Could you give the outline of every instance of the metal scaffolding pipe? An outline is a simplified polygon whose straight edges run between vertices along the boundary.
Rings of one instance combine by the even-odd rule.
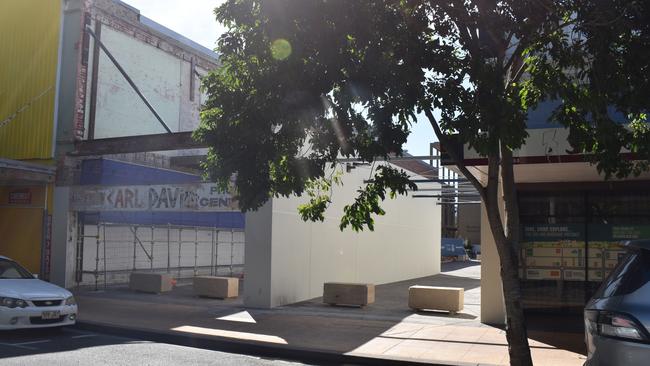
[[[182,277],[181,276],[181,259],[182,239],[182,228],[179,228],[178,231],[178,239],[179,237],[178,244],[178,278]]]
[[[137,246],[137,231],[138,227],[136,226],[134,227],[133,227],[131,231],[132,231],[134,239],[133,240],[133,269],[135,272],[136,266]]]
[[[154,227],[152,224],[151,229],[151,254],[149,258],[150,260],[150,271],[153,272],[154,258]]]
[[[104,275],[103,273],[104,285],[104,289],[106,289],[107,283],[107,275],[106,246],[106,226],[102,224],[102,229],[103,249],[103,269]]]
[[[234,245],[235,241],[234,236],[234,229],[231,229],[231,242],[230,261],[230,275],[232,276],[234,272],[233,271],[234,252]]]
[[[167,273],[170,273],[170,259],[171,255],[170,246],[170,226],[168,223],[167,228]]]
[[[97,232],[96,241],[96,250],[95,267],[95,271],[94,275],[95,279],[95,291],[99,290],[98,289],[99,266],[99,262],[100,256],[99,258],[100,240],[99,234],[100,230],[100,224],[98,221],[96,228]]]
[[[195,229],[194,254],[194,274],[196,277],[197,271],[196,267],[197,269],[198,253],[198,227],[193,228]]]
[[[121,224],[97,222],[89,226],[97,226],[97,235],[83,235],[84,229],[82,218],[77,229],[79,233],[78,240],[79,244],[78,253],[79,260],[83,262],[77,266],[79,279],[78,286],[87,286],[99,290],[99,278],[103,276],[104,288],[113,283],[120,283],[128,280],[128,273],[144,269],[138,267],[138,244],[149,257],[149,271],[167,271],[178,270],[178,278],[184,278],[201,273],[207,273],[208,269],[212,275],[217,275],[224,270],[229,271],[231,276],[235,276],[235,268],[239,271],[243,268],[243,253],[235,253],[239,244],[244,244],[235,235],[242,232],[229,227],[231,243],[225,242],[230,248],[230,261],[220,264],[219,259],[220,229],[214,227],[184,226],[179,226],[178,233],[178,268],[171,266],[171,249],[172,225],[167,225],[167,265],[160,261],[156,262],[153,255],[157,242],[157,229],[164,230],[165,226],[146,225],[142,228],[150,227],[151,237],[147,240],[139,237],[142,233],[137,224]],[[183,252],[183,243],[194,242],[194,263],[190,264],[186,257],[192,256],[189,246]],[[82,255],[86,244],[95,246],[95,258]],[[193,238],[184,238],[182,231],[192,229],[196,232]],[[199,256],[199,246],[207,250],[210,244],[210,258],[206,255]],[[200,240],[202,236],[199,232],[212,236],[207,240]],[[107,227],[121,228],[114,231],[108,231]],[[124,238],[123,234],[131,230],[131,235]],[[94,243],[88,240],[84,242],[85,238],[94,238]],[[111,243],[111,251],[106,247]],[[150,243],[143,246],[144,242]],[[99,262],[103,259],[104,263]]]

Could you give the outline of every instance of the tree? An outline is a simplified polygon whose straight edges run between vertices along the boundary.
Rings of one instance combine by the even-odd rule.
[[[226,187],[234,174],[241,210],[255,210],[273,196],[309,193],[310,203],[299,208],[304,219],[321,220],[330,200],[325,189],[335,182],[328,173],[340,156],[353,156],[369,162],[401,154],[412,124],[419,114],[427,118],[442,145],[466,144],[488,158],[488,178],[484,185],[468,171],[453,148],[447,150],[461,171],[481,195],[500,259],[511,365],[531,365],[518,274],[519,216],[513,169],[513,152],[525,142],[527,113],[543,100],[555,100],[559,105],[551,118],[571,129],[571,141],[576,151],[589,154],[605,176],[624,176],[646,170],[650,136],[645,120],[647,80],[648,5],[640,1],[460,0],[379,0],[366,2],[341,0],[230,0],[215,10],[217,18],[229,30],[218,39],[221,67],[208,75],[203,84],[209,96],[202,113],[202,124],[194,135],[211,146],[204,168],[211,179]],[[383,165],[354,201],[346,207],[340,228],[373,228],[373,215],[383,214],[380,200],[416,188],[404,172]],[[637,154],[639,161],[623,161],[618,157],[622,147]],[[622,126],[608,111],[613,107],[633,122]],[[614,73],[606,72],[612,63],[621,67]],[[500,214],[500,193],[505,210]]]

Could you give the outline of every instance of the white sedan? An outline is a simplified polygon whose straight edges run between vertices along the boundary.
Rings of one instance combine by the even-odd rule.
[[[76,322],[77,305],[72,293],[62,288],[47,282],[37,279],[28,271],[11,259],[0,256],[0,330],[27,328],[55,327],[72,325]]]

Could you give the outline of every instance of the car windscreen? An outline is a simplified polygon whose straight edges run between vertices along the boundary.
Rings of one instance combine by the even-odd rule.
[[[633,250],[621,261],[617,267],[603,283],[594,296],[597,298],[606,298],[614,296],[619,296],[629,294],[640,288],[650,281],[650,251],[646,250]]]
[[[15,262],[8,260],[4,259],[0,259],[0,280],[5,279],[30,279],[35,278],[30,274],[31,273],[19,265]]]

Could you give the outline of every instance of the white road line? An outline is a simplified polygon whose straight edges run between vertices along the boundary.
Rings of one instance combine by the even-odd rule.
[[[47,339],[49,340],[43,340],[26,342],[16,343],[11,344],[11,345],[18,346],[29,345],[34,344],[38,344],[50,342],[51,340]]]
[[[98,335],[94,334],[81,334],[83,335],[79,335],[70,337],[70,338],[75,339],[81,338],[94,337]]]
[[[30,350],[36,350],[38,349],[34,347],[30,347],[19,345],[7,343],[0,343],[0,346],[8,346],[13,347]]]

